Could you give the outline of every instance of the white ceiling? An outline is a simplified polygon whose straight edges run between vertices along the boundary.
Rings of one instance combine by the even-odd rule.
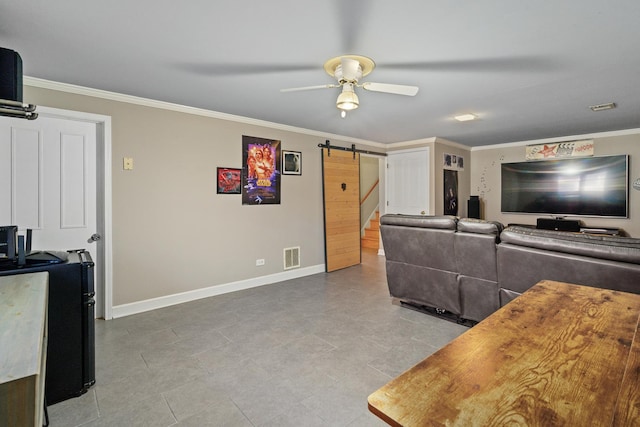
[[[0,0],[0,46],[20,52],[26,76],[122,93],[382,143],[409,141],[437,136],[470,146],[475,146],[640,127],[640,0],[564,0],[560,1],[468,0],[451,1],[317,0],[190,0],[30,1]],[[358,54],[373,58],[378,67],[362,81],[415,85],[421,88],[415,98],[358,90],[361,107],[342,120],[334,104],[340,89],[280,93],[281,88],[328,84],[334,81],[322,70],[326,59],[344,54]],[[451,116],[471,111],[480,117],[476,122],[456,123]],[[595,113],[588,106],[615,101],[617,109]]]

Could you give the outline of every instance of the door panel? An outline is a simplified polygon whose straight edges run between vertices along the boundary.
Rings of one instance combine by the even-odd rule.
[[[323,177],[325,232],[325,251],[326,271],[329,272],[359,264],[361,260],[360,247],[359,154],[345,151],[323,149]]]
[[[42,207],[44,163],[43,154],[43,133],[36,129],[24,129],[11,127],[10,141],[5,142],[9,150],[2,150],[7,153],[7,157],[2,157],[2,167],[9,171],[8,179],[2,187],[0,198],[7,201],[7,210],[0,218],[0,223],[5,224],[19,225],[24,228],[42,229],[43,217]]]

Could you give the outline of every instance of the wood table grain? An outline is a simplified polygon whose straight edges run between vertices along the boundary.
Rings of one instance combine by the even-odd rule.
[[[543,281],[438,351],[369,396],[369,410],[392,426],[640,426],[640,340],[638,328],[640,317],[640,295],[551,281]]]

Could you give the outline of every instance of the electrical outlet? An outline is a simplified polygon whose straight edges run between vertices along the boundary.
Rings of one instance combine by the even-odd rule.
[[[257,259],[256,262],[256,266],[261,266],[265,265],[265,260],[263,259]]]

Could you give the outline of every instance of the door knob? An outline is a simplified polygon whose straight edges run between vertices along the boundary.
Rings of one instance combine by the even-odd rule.
[[[101,235],[97,233],[93,233],[89,239],[88,238],[88,243],[92,243],[101,240]]]

